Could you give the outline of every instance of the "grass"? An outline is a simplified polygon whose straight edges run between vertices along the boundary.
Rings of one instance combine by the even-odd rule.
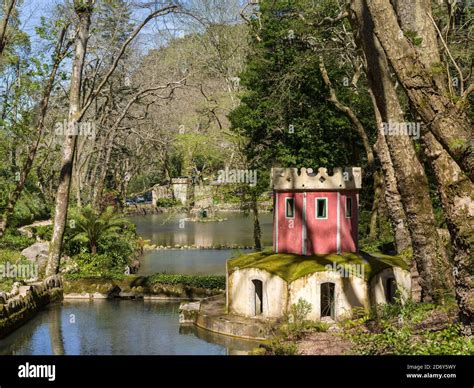
[[[395,256],[390,256],[379,253],[367,253],[363,252],[357,253],[332,254],[307,256],[285,253],[276,254],[270,251],[262,251],[241,256],[228,262],[228,266],[231,272],[237,269],[254,268],[265,270],[280,277],[288,282],[292,282],[300,278],[313,273],[326,271],[326,265],[355,265],[359,264],[364,266],[364,278],[369,281],[374,275],[387,268],[399,267],[408,271],[408,266],[402,258]]]

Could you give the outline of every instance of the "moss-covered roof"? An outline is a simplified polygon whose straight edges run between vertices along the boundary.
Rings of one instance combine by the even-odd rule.
[[[237,269],[254,268],[265,270],[280,277],[288,282],[292,282],[297,279],[313,273],[327,271],[326,266],[329,264],[335,268],[339,265],[345,268],[352,268],[347,266],[358,264],[364,266],[363,276],[366,280],[370,280],[374,275],[387,268],[394,267],[398,267],[407,270],[409,265],[401,258],[396,256],[390,256],[379,253],[367,253],[363,252],[355,253],[331,254],[321,255],[303,256],[295,254],[285,253],[276,254],[271,251],[266,251],[247,254],[228,261],[228,265],[229,271],[232,272]]]

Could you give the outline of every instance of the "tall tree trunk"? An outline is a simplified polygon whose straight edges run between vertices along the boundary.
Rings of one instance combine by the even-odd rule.
[[[104,161],[100,163],[98,176],[96,182],[94,189],[92,202],[94,209],[99,210],[102,199],[103,193],[105,186],[105,181],[107,176],[108,168],[110,162],[115,139],[115,129],[112,129],[110,133],[107,135],[106,148]]]
[[[63,240],[66,224],[74,157],[77,141],[76,127],[81,110],[80,101],[80,93],[82,77],[82,73],[85,59],[94,0],[74,0],[74,8],[79,20],[78,32],[75,44],[75,54],[73,62],[71,79],[67,135],[66,133],[63,149],[59,184],[56,197],[53,232],[50,246],[50,250],[46,270],[46,276],[50,276],[58,273]]]
[[[256,195],[252,195],[252,198],[251,203],[253,216],[254,230],[254,242],[255,250],[257,251],[261,251],[262,249],[261,236],[261,229],[259,220],[258,199]]]
[[[384,179],[384,197],[395,240],[395,246],[398,254],[406,254],[412,252],[412,245],[410,233],[407,227],[407,221],[400,194],[398,190],[395,172],[383,129],[382,119],[372,92],[369,88],[374,109],[378,131],[377,140],[374,148],[380,161]],[[418,303],[421,299],[421,292],[420,279],[415,259],[410,264],[411,282],[411,298]]]
[[[3,15],[2,19],[0,23],[0,56],[2,56],[2,54],[6,45],[6,33],[7,29],[14,6],[15,6],[16,0],[5,0],[3,8]]]
[[[403,206],[400,194],[398,190],[395,172],[383,129],[383,121],[374,96],[372,90],[368,89],[372,101],[375,117],[376,125],[378,129],[376,142],[374,147],[381,165],[384,181],[384,197],[387,208],[390,221],[393,229],[397,253],[401,254],[412,249],[411,237],[407,225],[406,217]]]
[[[472,124],[465,112],[458,108],[433,78],[431,73],[430,62],[427,54],[424,61],[416,48],[404,35],[399,25],[395,11],[389,0],[372,0],[366,2],[369,16],[372,20],[375,32],[387,58],[407,93],[412,104],[437,139],[459,165],[463,171],[472,180],[474,176],[474,154],[471,143],[472,137]],[[418,11],[422,13],[419,18],[423,26],[432,21],[430,1],[422,0],[421,7]],[[418,29],[420,33],[426,38],[430,32],[427,28]],[[411,7],[413,12],[413,1],[406,5]],[[432,37],[426,42],[433,41]]]
[[[379,217],[380,201],[382,197],[383,189],[383,178],[381,172],[377,170],[373,172],[374,192],[374,196],[371,214],[369,229],[369,238],[371,241],[375,241],[377,237],[377,221]]]
[[[3,213],[0,217],[0,237],[3,235],[9,224],[10,218],[21,195],[34,162],[38,148],[44,134],[45,120],[48,109],[51,93],[56,77],[59,66],[64,56],[62,50],[64,38],[67,30],[67,25],[61,31],[53,56],[53,64],[51,72],[44,86],[40,106],[36,128],[36,138],[30,148],[29,148],[27,156],[20,173],[19,178],[13,191],[10,193],[6,207]]]
[[[422,166],[418,159],[411,139],[407,136],[391,136],[386,137],[387,143],[395,171],[398,187],[407,219],[413,246],[413,254],[420,276],[420,285],[422,289],[422,297],[424,301],[438,301],[442,299],[443,290],[439,271],[440,263],[446,262],[446,252],[437,235],[436,225],[430,198],[427,179]],[[364,51],[367,61],[367,76],[370,87],[374,93],[379,111],[385,123],[394,122],[402,124],[405,120],[393,82],[390,76],[388,63],[383,50],[373,31],[373,24],[364,0],[353,0],[350,5],[350,20],[358,43]]]
[[[459,308],[459,316],[464,328],[464,334],[471,335],[473,331],[474,311],[474,267],[471,244],[474,240],[474,187],[472,182],[430,130],[422,134],[423,147],[435,174],[438,190],[450,233],[453,250],[455,292]],[[434,61],[439,59],[439,51],[434,26],[426,15],[431,13],[431,3],[427,0],[420,0],[417,7],[410,13],[400,15],[399,20],[404,31],[415,31],[425,44],[415,48],[419,59],[425,67],[429,68]],[[398,0],[398,6],[405,10],[413,4],[406,0]],[[444,86],[437,81],[437,88],[446,93]],[[447,269],[447,273],[452,272]]]

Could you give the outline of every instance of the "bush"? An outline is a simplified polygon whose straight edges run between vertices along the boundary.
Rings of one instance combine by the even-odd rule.
[[[125,276],[125,264],[121,261],[117,261],[114,257],[107,254],[99,254],[81,253],[72,258],[73,262],[78,265],[74,271],[66,273],[66,278],[71,280],[95,278],[122,280]]]
[[[174,274],[158,273],[148,277],[147,281],[148,285],[162,284],[173,285],[181,284],[184,285],[198,288],[215,289],[224,289],[226,281],[225,276],[219,275],[190,275]]]
[[[32,228],[33,234],[41,239],[41,240],[46,241],[50,241],[52,237],[53,227],[53,225],[45,225],[43,226],[37,226]]]
[[[297,345],[293,343],[284,341],[280,339],[275,339],[273,340],[272,340],[269,346],[269,347],[272,354],[281,356],[284,355],[296,355],[298,350]]]
[[[292,339],[299,338],[305,330],[309,327],[306,323],[310,323],[306,319],[308,315],[312,310],[312,305],[304,299],[300,298],[296,304],[291,305],[290,310],[287,316],[287,325],[283,325],[281,328],[283,332],[287,338]]]
[[[168,208],[180,205],[181,203],[180,201],[174,198],[159,198],[158,200],[157,198],[156,205],[157,207]]]
[[[103,213],[99,215],[88,208],[84,208],[80,213],[77,211],[72,212],[71,220],[75,220],[74,228],[70,228],[72,222],[68,222],[68,228],[66,229],[64,250],[66,254],[72,257],[86,253],[92,253],[93,248],[100,255],[106,255],[119,265],[126,266],[141,251],[140,242],[136,233],[136,229],[135,225],[117,217],[113,213],[110,207]]]
[[[22,265],[27,266],[32,269],[33,263],[21,256],[21,254],[16,250],[4,249],[0,249],[0,266],[6,266],[8,262],[9,264]],[[0,277],[0,292],[5,291],[10,292],[14,282],[19,281],[24,281],[26,278],[18,277]]]
[[[0,240],[0,249],[7,249],[16,250],[20,251],[28,247],[36,242],[34,239],[28,237],[21,234],[17,231],[12,229],[9,229]]]

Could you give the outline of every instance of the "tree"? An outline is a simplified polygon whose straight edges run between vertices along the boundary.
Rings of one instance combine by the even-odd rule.
[[[60,180],[56,196],[56,201],[52,236],[46,272],[47,276],[56,275],[59,270],[61,252],[66,223],[73,163],[75,150],[77,141],[76,126],[80,121],[81,99],[81,90],[82,74],[86,53],[89,36],[89,31],[94,4],[94,0],[74,0],[74,10],[77,16],[78,20],[77,34],[75,42],[75,53],[73,61],[69,101],[69,109],[67,127],[67,131],[64,142],[61,167]]]
[[[46,274],[53,275],[57,273],[59,269],[61,251],[66,223],[72,174],[77,142],[76,125],[80,123],[88,109],[107,83],[115,71],[122,56],[129,45],[147,23],[156,17],[176,11],[177,7],[173,5],[163,7],[151,13],[141,22],[124,42],[104,76],[98,84],[86,97],[81,95],[82,70],[84,65],[91,21],[95,0],[75,0],[74,9],[78,19],[78,31],[75,46],[75,56],[73,62],[70,91],[69,113],[67,127],[67,134],[64,141],[61,165],[60,181],[57,192],[54,219],[53,233],[51,241]]]
[[[420,285],[422,289],[422,298],[427,301],[439,301],[445,288],[442,281],[442,275],[446,270],[447,257],[437,233],[433,210],[429,195],[428,183],[423,167],[418,159],[412,142],[409,136],[387,136],[386,139],[395,171],[398,186],[406,216],[413,246],[413,255],[420,277]],[[367,76],[370,87],[374,94],[378,109],[385,123],[401,123],[405,122],[403,111],[389,71],[388,63],[383,50],[373,30],[373,25],[364,0],[351,2],[350,9],[350,19],[356,39],[364,53],[367,61]]]
[[[423,147],[436,177],[437,187],[447,222],[453,247],[454,275],[456,296],[460,310],[460,320],[464,325],[465,335],[472,335],[471,324],[474,320],[474,291],[472,284],[474,273],[471,245],[474,238],[474,218],[470,209],[474,208],[474,187],[472,182],[452,156],[450,152],[437,137],[435,132],[441,129],[432,127],[431,131],[425,131],[422,136]],[[397,4],[400,23],[401,27],[405,33],[411,32],[421,39],[422,44],[411,47],[417,52],[417,58],[426,69],[431,69],[440,59],[436,33],[439,29],[431,15],[431,3],[427,1],[420,1],[417,8],[409,13],[403,11],[409,8],[410,3],[405,0],[399,0]],[[447,82],[439,73],[434,79],[434,88],[444,95],[448,93],[446,86]],[[411,97],[410,102],[415,108],[417,113],[424,117]],[[442,132],[450,131],[451,127],[443,127]],[[463,112],[459,112],[464,116],[467,121],[467,115]]]
[[[13,11],[15,6],[16,0],[5,0],[3,3],[3,16],[0,22],[0,56],[1,56],[7,43],[7,30],[11,17]]]
[[[29,148],[27,155],[20,172],[15,187],[10,193],[5,210],[0,216],[0,237],[3,235],[9,224],[10,218],[22,193],[34,162],[39,145],[44,136],[46,115],[47,115],[51,95],[58,71],[61,63],[67,54],[71,43],[66,40],[66,34],[69,24],[63,24],[59,31],[59,36],[52,57],[51,70],[44,83],[41,99],[39,103],[39,112],[36,119],[36,130],[34,134],[35,139]],[[50,33],[58,32],[53,29]]]
[[[92,208],[93,207],[89,205],[76,212],[71,219],[72,225],[75,227],[71,228],[71,238],[74,239],[85,240],[89,245],[90,253],[95,254],[97,253],[97,247],[100,240],[117,231],[123,226],[124,221],[115,214],[113,207],[108,207],[104,212],[99,213]]]

